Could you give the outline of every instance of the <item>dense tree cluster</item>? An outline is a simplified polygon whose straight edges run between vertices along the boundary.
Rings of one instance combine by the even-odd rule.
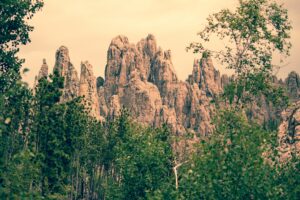
[[[193,149],[179,159],[173,149],[176,141],[165,124],[160,128],[147,127],[137,124],[130,116],[130,112],[125,109],[122,110],[120,116],[102,123],[90,116],[80,97],[64,103],[60,102],[64,80],[56,73],[39,80],[34,92],[20,80],[20,69],[22,62],[16,55],[19,44],[26,44],[29,40],[28,33],[33,29],[26,23],[42,5],[42,1],[34,0],[5,0],[0,2],[0,153],[0,199],[169,199],[300,199],[300,159],[293,153],[291,159],[283,162],[278,159],[276,131],[272,132],[244,117],[243,110],[239,107],[229,107],[219,111],[215,118],[215,132],[209,137],[200,139]],[[286,53],[290,45],[284,40],[288,38],[287,32],[290,28],[285,10],[273,2],[265,0],[240,0],[240,7],[236,13],[224,10],[209,19],[209,25],[201,35],[203,37],[211,31],[216,32],[221,28],[221,37],[229,36],[233,39],[241,42],[242,47],[255,53],[249,58],[238,52],[237,65],[231,65],[237,72],[238,78],[228,89],[233,101],[239,99],[240,91],[248,92],[247,85],[238,85],[244,78],[251,80],[250,89],[254,92],[254,83],[268,88],[257,75],[257,67],[262,66],[263,75],[271,73],[269,57],[261,58],[273,48]],[[262,47],[261,38],[266,37],[266,43],[272,46],[265,53]],[[261,10],[269,13],[267,23],[264,19]],[[265,87],[258,87],[257,95],[264,91]],[[275,26],[275,31],[269,32],[270,25]],[[98,78],[98,85],[103,84],[103,78]],[[213,20],[219,21],[216,25]],[[227,49],[230,55],[231,50]],[[230,32],[225,31],[229,28]]]

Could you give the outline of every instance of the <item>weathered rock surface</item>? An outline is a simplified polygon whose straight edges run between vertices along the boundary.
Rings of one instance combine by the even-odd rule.
[[[59,74],[63,77],[64,77],[64,88],[61,101],[63,102],[71,100],[78,96],[79,92],[79,81],[78,74],[72,63],[70,62],[69,51],[65,46],[62,46],[57,50],[56,55],[56,59],[54,69],[54,71],[57,70]]]
[[[80,85],[79,88],[79,96],[83,96],[84,98],[84,103],[85,105],[90,111],[91,116],[96,117],[94,118],[100,119],[100,110],[98,96],[97,91],[97,87],[96,78],[93,73],[93,68],[91,64],[87,61],[81,63]]]

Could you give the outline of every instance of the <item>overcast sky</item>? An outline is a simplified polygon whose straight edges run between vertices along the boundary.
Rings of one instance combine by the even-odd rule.
[[[112,38],[120,34],[125,35],[129,38],[130,42],[136,43],[142,38],[146,37],[148,33],[154,34],[157,40],[158,45],[165,50],[169,49],[172,51],[173,63],[178,75],[181,80],[185,80],[192,70],[193,59],[200,56],[184,51],[190,42],[197,41],[197,34],[204,26],[208,15],[218,11],[223,8],[234,8],[238,0],[45,0],[45,5],[41,12],[37,13],[31,22],[35,29],[31,34],[32,42],[21,49],[20,56],[26,59],[25,67],[31,69],[23,79],[32,85],[34,77],[38,72],[42,63],[42,59],[46,58],[51,71],[54,65],[55,51],[62,45],[66,45],[69,49],[71,60],[80,73],[80,62],[87,60],[93,65],[96,76],[103,76],[106,62],[106,53],[109,45]],[[289,72],[293,70],[300,73],[300,0],[281,0],[289,10],[289,14],[294,28],[292,32],[292,42],[293,46],[291,56],[285,62],[287,65],[277,74],[281,77],[286,77]],[[221,66],[215,62],[217,68],[224,72]]]

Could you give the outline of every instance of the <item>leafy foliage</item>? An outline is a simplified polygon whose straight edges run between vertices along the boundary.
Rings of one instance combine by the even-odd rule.
[[[29,32],[33,31],[33,27],[28,24],[28,20],[32,18],[35,13],[43,6],[43,0],[5,0],[0,2],[0,67],[0,92],[3,92],[9,88],[11,84],[15,82],[20,79],[20,75],[19,71],[21,66],[24,61],[18,58],[16,54],[18,53],[19,49],[19,45],[24,45],[30,42],[29,36]]]
[[[265,160],[269,158],[263,155],[268,152],[272,144],[276,138],[276,134],[270,135],[270,133],[265,131],[258,126],[253,124],[248,124],[247,120],[240,116],[233,111],[222,111],[216,123],[217,127],[215,132],[208,140],[203,140],[197,149],[198,151],[194,156],[194,158],[190,164],[185,167],[187,172],[182,179],[180,188],[184,197],[194,199],[198,198],[203,199],[270,199],[277,195],[277,191],[274,183],[276,173],[274,168]]]

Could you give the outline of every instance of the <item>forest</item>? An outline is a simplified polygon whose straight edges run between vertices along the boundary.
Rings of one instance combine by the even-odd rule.
[[[166,122],[161,127],[145,126],[138,123],[131,115],[130,109],[122,108],[119,116],[108,118],[103,123],[89,114],[89,108],[84,105],[84,96],[65,102],[61,101],[64,79],[58,71],[40,79],[35,88],[30,88],[22,79],[22,75],[29,70],[23,67],[24,60],[18,57],[20,46],[30,43],[30,33],[34,29],[29,22],[36,12],[42,12],[43,0],[1,0],[0,5],[0,162],[0,199],[7,200],[15,199],[46,200],[115,199],[228,199],[300,199],[300,167],[299,150],[293,148],[288,159],[282,159],[278,139],[278,123],[267,122],[263,124],[249,118],[245,110],[253,101],[262,96],[275,108],[283,110],[292,104],[284,88],[273,83],[274,66],[272,62],[274,52],[288,57],[291,48],[290,37],[291,24],[288,15],[288,10],[274,0],[239,0],[239,4],[235,11],[225,9],[208,17],[206,26],[199,34],[199,42],[192,43],[186,48],[206,58],[210,56],[221,61],[224,66],[234,71],[234,77],[221,94],[217,96],[212,104],[217,108],[213,114],[214,133],[200,138],[189,148],[184,148],[180,145],[191,139],[189,134],[180,137],[172,132]],[[205,45],[214,35],[220,40],[229,39],[224,51],[216,52],[208,49]]]

